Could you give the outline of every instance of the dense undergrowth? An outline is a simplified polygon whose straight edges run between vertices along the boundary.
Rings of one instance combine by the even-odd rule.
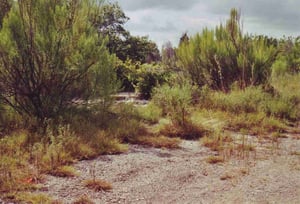
[[[40,195],[29,193],[40,188],[45,174],[64,177],[79,176],[72,164],[80,160],[91,159],[104,154],[119,154],[127,151],[130,143],[161,148],[179,148],[181,139],[200,140],[202,145],[216,151],[219,155],[210,157],[206,161],[212,164],[223,162],[232,155],[243,156],[255,151],[255,147],[247,140],[248,136],[269,139],[274,143],[285,131],[296,131],[295,126],[300,118],[300,80],[299,69],[300,38],[279,40],[261,36],[243,35],[239,12],[233,9],[226,24],[217,26],[215,30],[206,29],[190,38],[184,34],[177,49],[169,44],[163,48],[161,58],[155,44],[146,38],[133,37],[122,26],[128,19],[117,4],[93,4],[97,1],[29,1],[10,1],[10,7],[1,18],[0,39],[0,199],[27,203],[52,203],[51,199],[44,195]],[[138,91],[144,99],[151,99],[147,105],[136,105],[129,103],[114,103],[112,95],[122,89],[126,91]],[[96,190],[110,190],[114,186],[91,175],[92,178],[82,185]],[[37,25],[32,32],[36,32],[37,39],[27,35],[27,29],[33,29],[30,25]],[[84,196],[75,201],[78,203],[91,202]],[[239,135],[238,143],[232,133]],[[76,15],[71,21],[69,13]],[[50,30],[45,31],[45,22],[48,26]],[[52,41],[48,39],[61,39]]]
[[[225,152],[230,151],[253,151],[255,147],[245,145],[241,147],[232,145],[233,139],[227,131],[234,131],[242,134],[269,137],[282,133],[294,124],[300,117],[299,109],[300,99],[300,93],[295,91],[291,92],[285,90],[297,90],[300,85],[293,84],[291,89],[286,81],[298,80],[300,76],[285,76],[278,80],[274,80],[273,93],[267,92],[261,87],[250,87],[243,90],[235,89],[228,93],[213,91],[204,87],[201,91],[183,86],[165,86],[161,88],[157,88],[150,104],[146,106],[135,106],[131,104],[114,104],[108,112],[100,113],[93,109],[86,107],[72,108],[60,125],[54,127],[50,120],[48,128],[42,136],[40,132],[33,132],[29,125],[30,121],[23,121],[12,109],[6,108],[2,115],[2,120],[8,121],[8,125],[2,125],[3,130],[0,145],[0,192],[5,193],[20,192],[38,188],[45,172],[56,176],[76,176],[75,170],[68,167],[71,163],[84,159],[91,159],[102,154],[117,154],[127,151],[127,144],[131,143],[162,148],[179,148],[180,139],[201,139],[201,143],[215,151]],[[208,162],[214,162],[214,158],[210,158]],[[193,95],[192,90],[199,92]]]

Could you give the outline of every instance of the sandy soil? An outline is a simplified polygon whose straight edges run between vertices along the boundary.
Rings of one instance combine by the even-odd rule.
[[[96,203],[296,203],[300,203],[300,135],[293,134],[281,139],[279,143],[273,144],[269,142],[257,141],[253,137],[253,143],[257,142],[256,151],[245,157],[232,156],[228,161],[216,164],[208,164],[206,158],[216,153],[200,145],[198,141],[183,141],[180,149],[173,150],[150,148],[134,145],[130,145],[130,150],[126,153],[118,155],[101,156],[94,160],[78,162],[75,166],[79,173],[79,177],[71,178],[62,178],[47,176],[43,191],[64,203],[71,203],[81,195],[86,195]],[[112,183],[113,189],[109,192],[95,192],[83,187],[82,181],[92,178],[91,171],[95,170],[96,177]]]

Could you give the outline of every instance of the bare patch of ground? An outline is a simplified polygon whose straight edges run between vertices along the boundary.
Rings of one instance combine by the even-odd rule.
[[[130,145],[130,149],[126,154],[101,156],[94,160],[78,162],[75,166],[80,176],[73,178],[62,178],[47,176],[42,192],[48,194],[65,203],[71,203],[80,196],[86,195],[96,203],[299,203],[300,199],[300,135],[294,134],[280,139],[276,143],[252,140],[257,150],[243,158],[235,156],[222,163],[209,164],[206,158],[218,154],[200,145],[198,141],[182,141],[181,148],[173,150],[150,148],[134,145]],[[83,181],[94,177],[110,182],[114,188],[108,192],[95,192],[84,187]]]

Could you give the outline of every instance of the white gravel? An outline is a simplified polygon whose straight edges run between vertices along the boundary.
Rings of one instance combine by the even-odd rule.
[[[80,176],[73,178],[62,178],[47,176],[43,192],[50,195],[67,204],[72,202],[82,195],[86,195],[96,203],[192,203],[288,203],[300,203],[300,155],[290,155],[291,152],[300,151],[300,135],[294,135],[280,140],[280,149],[275,152],[272,148],[264,147],[264,151],[260,151],[246,159],[232,158],[224,163],[216,164],[207,164],[206,157],[217,154],[200,145],[198,141],[183,141],[180,149],[173,150],[150,148],[134,145],[130,145],[130,149],[127,154],[102,156],[94,160],[88,161],[81,161],[74,165]],[[96,192],[89,190],[83,186],[82,181],[92,178],[91,169],[95,170],[97,178],[108,181],[114,186],[110,192]],[[220,180],[225,175],[229,175],[229,179]]]

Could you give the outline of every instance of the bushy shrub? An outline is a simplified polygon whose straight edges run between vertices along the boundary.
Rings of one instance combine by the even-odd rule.
[[[127,91],[132,92],[136,91],[140,93],[142,98],[147,99],[151,98],[152,89],[157,86],[163,83],[166,79],[167,74],[165,70],[159,65],[155,64],[142,64],[139,62],[133,62],[129,60],[128,60],[124,62],[118,61],[117,71],[119,79],[122,81],[122,87],[123,91]]]
[[[270,100],[263,102],[265,103],[261,106],[261,110],[265,113],[270,116],[273,116],[279,118],[291,120],[296,120],[300,115],[299,116],[299,111],[296,104],[295,98],[291,98],[281,97],[280,96],[275,98],[270,98]]]
[[[187,83],[185,83],[181,85],[180,84],[176,84],[173,86],[168,85],[164,85],[155,89],[154,91],[153,102],[161,108],[164,114],[169,116],[173,123],[175,123],[181,126],[183,126],[186,124],[189,117],[190,111],[190,106],[192,102],[192,98],[193,86]]]
[[[144,120],[151,123],[156,123],[158,122],[160,117],[162,116],[162,112],[161,108],[156,105],[152,102],[151,102],[145,106],[137,107],[138,112],[140,117]]]
[[[247,113],[254,112],[258,111],[260,104],[271,97],[268,94],[263,91],[261,87],[249,87],[244,90],[234,90],[230,93],[216,92],[212,95],[211,104],[213,108],[215,108],[234,113],[241,113],[245,112]]]

